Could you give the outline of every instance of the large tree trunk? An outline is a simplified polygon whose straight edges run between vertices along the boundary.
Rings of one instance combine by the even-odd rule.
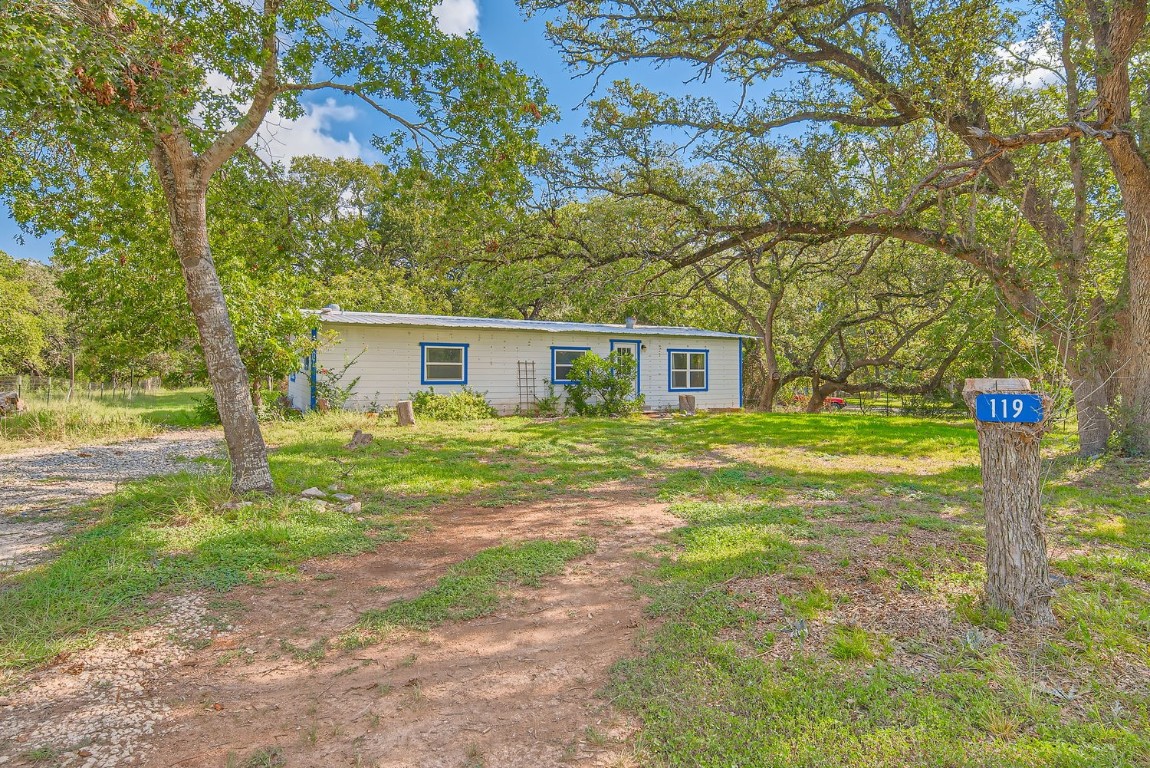
[[[759,401],[759,409],[765,411],[773,411],[780,386],[781,378],[776,353],[773,346],[773,335],[770,331],[768,326],[764,326],[767,331],[761,338],[764,345],[763,365],[764,379]]]
[[[778,391],[779,380],[777,376],[772,376],[768,368],[766,370],[762,387],[760,394],[758,406],[759,410],[768,412],[773,411]]]
[[[825,398],[827,394],[823,389],[820,377],[817,372],[811,377],[811,394],[805,406],[805,412],[810,413],[820,412],[823,407]]]
[[[760,337],[764,346],[764,360],[765,376],[763,390],[760,397],[760,408],[765,411],[773,411],[781,380],[778,357],[774,344],[774,325],[778,309],[782,299],[782,292],[772,295],[763,321],[760,325]]]
[[[242,361],[222,290],[210,251],[207,234],[207,179],[200,179],[191,149],[187,142],[174,139],[170,144],[153,151],[153,160],[162,185],[169,211],[173,243],[180,262],[189,301],[198,331],[207,369],[223,427],[232,467],[232,492],[237,493],[274,490],[266,448],[251,399],[248,374]]]
[[[986,595],[990,605],[1010,613],[1017,619],[1029,624],[1042,625],[1055,622],[1050,600],[1053,594],[1050,586],[1048,561],[1040,499],[1040,478],[1041,460],[1039,440],[1043,430],[1043,424],[988,423],[976,421],[982,467],[987,546],[986,560],[987,572]],[[989,381],[1012,381],[969,379],[963,396],[973,414],[976,396],[984,391],[996,391],[983,386]],[[1024,380],[1018,380],[1027,391],[1030,385]]]
[[[1119,418],[1125,444],[1140,454],[1150,453],[1150,171],[1143,165],[1138,173],[1128,173],[1124,184],[1120,175],[1128,230],[1127,262],[1128,300],[1123,312],[1120,342],[1117,346],[1118,359],[1116,363],[1118,390],[1122,400]]]
[[[1101,142],[1120,188],[1127,232],[1126,303],[1122,310],[1120,341],[1114,367],[1122,400],[1121,424],[1125,444],[1142,453],[1150,452],[1150,170],[1132,126],[1132,106],[1129,61],[1144,41],[1147,18],[1147,3],[1143,0],[1114,3],[1089,0],[1085,5],[1094,38],[1099,116],[1116,130]]]
[[[1104,372],[1097,368],[1080,369],[1073,365],[1067,365],[1078,422],[1079,450],[1080,455],[1087,457],[1099,456],[1105,452],[1111,431],[1109,408],[1112,389]]]

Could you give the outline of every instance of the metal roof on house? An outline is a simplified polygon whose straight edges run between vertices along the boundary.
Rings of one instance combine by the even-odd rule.
[[[633,336],[672,336],[722,338],[754,338],[746,335],[685,327],[637,325],[630,327],[624,324],[605,324],[446,316],[432,315],[356,312],[325,308],[321,310],[303,310],[308,314],[318,314],[322,322],[335,324],[470,328],[537,331],[555,333],[571,332],[600,333]]]

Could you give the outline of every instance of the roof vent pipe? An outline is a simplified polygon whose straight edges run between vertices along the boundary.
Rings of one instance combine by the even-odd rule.
[[[626,328],[631,329],[635,328],[636,321],[636,317],[630,316],[625,319]]]

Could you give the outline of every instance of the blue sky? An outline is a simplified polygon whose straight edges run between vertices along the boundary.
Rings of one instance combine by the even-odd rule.
[[[593,86],[592,78],[574,78],[557,51],[545,38],[545,19],[538,17],[526,20],[513,0],[442,0],[439,11],[440,25],[446,31],[458,33],[477,28],[487,47],[499,58],[515,61],[525,72],[538,76],[548,88],[550,100],[561,111],[560,123],[547,127],[547,139],[581,131],[583,111],[579,105]],[[308,115],[296,121],[270,120],[263,139],[267,151],[279,159],[305,154],[372,157],[370,138],[376,132],[390,132],[394,127],[380,123],[376,116],[349,100],[318,95],[309,101]],[[21,233],[4,205],[0,202],[0,248],[18,258],[32,258],[47,262],[51,254],[51,237],[39,239]],[[682,76],[662,70],[633,66],[613,73],[616,77],[629,76],[653,86],[682,90]]]

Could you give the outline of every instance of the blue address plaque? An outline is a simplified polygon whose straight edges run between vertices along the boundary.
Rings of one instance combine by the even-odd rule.
[[[1043,396],[1035,394],[990,393],[977,395],[975,405],[976,419],[985,422],[1027,423],[1039,423],[1044,419]]]

